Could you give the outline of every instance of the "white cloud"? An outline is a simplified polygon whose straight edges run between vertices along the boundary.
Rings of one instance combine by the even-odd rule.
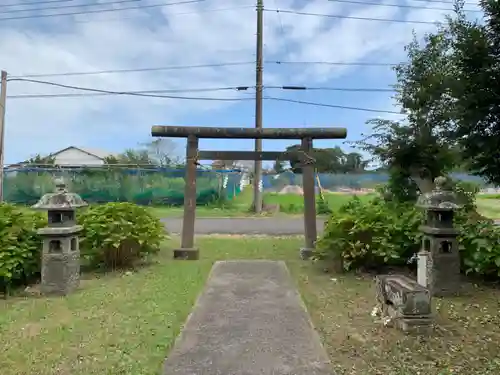
[[[255,8],[242,8],[253,5],[254,0],[207,0],[199,3],[97,14],[85,14],[68,17],[0,21],[0,67],[13,75],[167,66],[192,65],[255,60]],[[146,139],[153,123],[182,123],[189,115],[207,113],[212,109],[230,105],[226,102],[205,102],[126,97],[96,97],[53,99],[8,100],[6,124],[6,162],[13,162],[37,152],[49,152],[72,144],[94,146],[103,140],[119,140],[129,144]],[[266,54],[276,59],[311,61],[337,61],[352,62],[370,59],[375,54],[384,53],[388,61],[402,55],[402,45],[409,40],[413,27],[419,32],[432,29],[433,25],[417,25],[405,23],[390,23],[265,12]],[[253,85],[254,75],[253,65],[233,66],[133,73],[38,78],[64,84],[113,90],[141,90],[174,89]],[[289,0],[265,0],[267,9],[294,9],[308,13],[338,14],[360,17],[426,20],[441,19],[441,11],[407,10],[391,7],[367,6],[330,2],[326,0],[295,1]],[[355,73],[355,68],[320,65],[312,65],[295,69],[303,83],[325,82],[342,74]],[[23,82],[9,82],[8,95],[70,92],[70,90]],[[180,93],[175,95],[187,96],[236,97],[243,94],[222,91],[206,93]],[[266,73],[266,83],[285,83],[290,71],[278,72],[274,69],[272,74]],[[114,5],[118,7],[158,4],[161,0],[143,0],[139,2]],[[49,13],[54,11],[0,14],[0,18]],[[107,6],[65,9],[61,13],[111,8]],[[2,12],[24,7],[0,8]],[[70,4],[85,4],[85,0],[75,1]],[[436,5],[419,2],[422,6]],[[231,10],[206,11],[227,8]]]

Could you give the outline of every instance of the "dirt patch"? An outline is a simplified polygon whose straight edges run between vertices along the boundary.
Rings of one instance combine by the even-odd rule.
[[[356,190],[358,189],[351,189],[344,188],[337,190],[333,191],[329,190],[324,190],[324,193],[334,194],[345,195],[366,195],[375,193],[375,189],[362,189]]]
[[[196,237],[209,238],[219,238],[236,239],[240,238],[244,239],[255,238],[267,238],[271,237],[274,239],[294,239],[299,238],[304,236],[302,235],[279,235],[257,234],[250,234],[246,235],[242,234],[199,234],[201,235],[196,235]]]
[[[363,195],[372,194],[376,191],[373,189],[359,189],[343,188],[339,188],[334,190],[323,189],[322,192],[326,194],[352,195]],[[304,193],[302,187],[295,185],[288,185],[279,190],[278,194],[284,195],[288,194],[295,195],[303,195]],[[316,193],[319,194],[319,189],[320,188],[316,187]]]
[[[280,194],[287,194],[302,195],[304,194],[303,190],[300,186],[294,185],[288,185],[286,186],[277,193]]]
[[[375,296],[373,277],[364,275],[326,275],[314,270],[303,270],[309,265],[297,265],[302,271],[297,272],[301,291],[315,325],[322,336],[324,344],[331,358],[336,374],[369,375],[385,374],[390,375],[444,375],[452,374],[477,375],[500,374],[500,316],[498,315],[500,295],[499,289],[486,286],[467,285],[462,289],[470,291],[457,298],[434,298],[435,327],[429,336],[407,335],[393,328],[384,327],[382,323],[376,321],[370,313],[375,305]]]

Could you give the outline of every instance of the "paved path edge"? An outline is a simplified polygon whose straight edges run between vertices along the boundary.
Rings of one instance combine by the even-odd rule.
[[[194,375],[201,371],[207,375],[235,374],[244,375],[332,375],[331,361],[323,345],[323,341],[315,327],[303,298],[285,261],[257,260],[226,260],[215,262],[204,285],[164,361],[163,375]],[[214,310],[214,302],[227,302],[224,304],[216,304]],[[245,288],[249,288],[250,296],[246,294]],[[240,309],[249,313],[240,315]],[[233,301],[227,300],[228,295],[232,296]],[[268,277],[256,278],[260,274]],[[261,262],[262,267],[254,267]],[[221,336],[215,334],[222,331]]]

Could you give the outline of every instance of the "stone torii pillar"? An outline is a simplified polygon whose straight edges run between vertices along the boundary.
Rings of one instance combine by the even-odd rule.
[[[304,211],[304,221],[305,243],[305,247],[300,250],[301,259],[307,259],[311,257],[314,251],[317,238],[316,211],[315,186],[314,165],[312,160],[308,161],[303,159],[302,164]],[[313,148],[312,138],[301,138],[301,148],[305,155],[310,155]]]
[[[174,126],[153,126],[151,131],[152,137],[168,137],[187,138],[186,159],[186,177],[183,224],[181,242],[181,249],[174,249],[174,259],[199,259],[199,251],[194,245],[194,237],[196,202],[196,173],[198,160],[285,160],[290,156],[290,152],[223,151],[198,151],[198,142],[200,138],[225,139],[297,139],[301,140],[301,150],[297,152],[302,164],[303,176],[305,247],[300,250],[301,256],[306,259],[311,256],[314,250],[317,237],[314,171],[314,160],[310,155],[313,145],[313,139],[345,139],[348,131],[344,128],[266,128],[262,129],[250,128],[229,128]]]

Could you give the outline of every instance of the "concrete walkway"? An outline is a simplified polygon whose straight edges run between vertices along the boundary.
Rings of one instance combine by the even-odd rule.
[[[332,375],[328,358],[312,325],[309,316],[293,283],[284,262],[270,261],[225,261],[215,263],[205,288],[165,364],[164,375]]]
[[[195,225],[195,234],[235,234],[250,235],[254,234],[269,235],[300,235],[304,234],[304,219],[301,217],[285,217],[263,218],[196,218]],[[161,219],[170,233],[181,233],[182,227],[182,218],[172,218]],[[317,228],[319,234],[323,232],[324,219],[317,219]]]

